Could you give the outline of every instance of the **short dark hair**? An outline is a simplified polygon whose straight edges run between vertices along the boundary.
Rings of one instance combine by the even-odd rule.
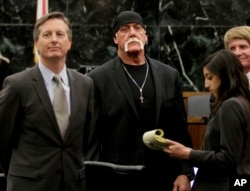
[[[34,41],[38,40],[40,32],[39,28],[42,24],[51,19],[58,18],[56,19],[61,19],[68,27],[68,28],[67,32],[70,39],[72,39],[73,36],[72,31],[71,25],[69,19],[63,14],[65,13],[59,12],[51,12],[43,16],[39,19],[37,21],[33,30],[33,39]]]

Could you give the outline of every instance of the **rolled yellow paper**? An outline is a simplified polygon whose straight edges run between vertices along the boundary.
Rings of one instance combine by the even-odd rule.
[[[143,134],[143,141],[145,145],[149,148],[153,150],[162,150],[165,146],[166,148],[167,144],[165,138],[163,137],[164,133],[165,132],[161,129],[157,129],[149,131],[148,131]]]

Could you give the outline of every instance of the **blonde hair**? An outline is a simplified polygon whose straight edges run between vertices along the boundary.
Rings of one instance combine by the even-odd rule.
[[[225,33],[224,38],[224,45],[225,49],[228,49],[228,45],[230,40],[235,39],[244,39],[248,41],[250,44],[250,26],[240,26],[231,28]]]

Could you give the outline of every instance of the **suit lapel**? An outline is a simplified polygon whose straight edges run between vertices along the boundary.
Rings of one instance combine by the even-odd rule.
[[[76,91],[81,88],[78,87],[79,83],[77,83],[77,80],[70,70],[67,69],[67,71],[69,78],[70,92],[71,112],[69,120],[69,127],[71,123],[74,119],[73,118],[74,116],[78,116],[76,114],[76,108],[78,107],[79,101],[78,103],[79,99],[79,98],[83,97],[80,95],[80,91]],[[66,134],[67,136],[67,133]]]
[[[34,83],[33,84],[35,90],[41,102],[41,103],[45,109],[46,112],[48,117],[51,121],[51,122],[56,129],[60,136],[60,131],[58,126],[57,123],[53,108],[51,102],[50,98],[49,97],[47,89],[44,82],[43,78],[39,69],[38,66],[36,66],[30,70],[32,70],[32,78]]]
[[[162,102],[162,87],[163,89],[161,82],[159,71],[160,70],[158,66],[157,67],[157,63],[156,65],[153,60],[147,57],[146,58],[151,68],[152,76],[154,82],[155,88],[155,97],[156,101],[155,99],[156,107],[155,109],[156,113],[156,127],[157,125],[160,112],[160,110]]]
[[[129,104],[132,108],[138,118],[139,118],[139,116],[134,102],[133,99],[132,93],[128,83],[126,75],[123,68],[122,67],[121,63],[118,57],[115,57],[114,60],[114,66],[112,70],[113,74],[112,74],[117,82],[119,88],[120,88],[123,93],[123,94],[127,100]]]

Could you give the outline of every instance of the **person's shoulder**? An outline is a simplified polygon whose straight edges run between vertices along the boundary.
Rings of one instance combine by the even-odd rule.
[[[223,106],[234,104],[239,102],[238,101],[236,97],[231,97],[227,99],[222,103],[222,107]]]
[[[30,87],[30,86],[34,81],[32,80],[37,73],[33,72],[35,71],[34,69],[36,66],[33,67],[24,69],[24,70],[16,72],[6,77],[5,78],[3,83],[7,85],[7,84],[13,88],[19,89],[25,92],[24,89],[26,87]]]
[[[8,76],[5,78],[16,79],[20,80],[24,78],[30,78],[31,76],[30,74],[33,70],[34,72],[34,68],[37,66],[32,66],[34,67],[24,69],[24,70],[19,71]]]
[[[114,58],[107,60],[107,61],[100,65],[96,67],[94,68],[96,69],[94,69],[88,73],[88,76],[92,76],[97,75],[104,73],[106,72],[104,71],[110,71],[110,70],[114,65],[115,61],[116,63],[115,58]]]
[[[75,69],[69,69],[68,67],[67,71],[68,69],[69,74],[73,76],[77,79],[91,80],[91,78],[85,74],[83,74]]]
[[[250,104],[248,100],[246,98],[240,97],[231,97],[229,98],[223,102],[221,107],[223,107],[221,108],[226,111],[229,109],[227,108],[242,109],[244,104]]]
[[[159,60],[149,57],[147,57],[151,63],[153,67],[159,67],[161,69],[169,70],[175,72],[177,72],[177,69],[171,66],[170,65],[163,62]]]
[[[239,103],[244,100],[247,101],[245,98],[241,97],[238,97],[235,96],[231,97],[226,100],[225,100],[223,104],[230,104]]]
[[[93,87],[93,80],[88,76],[87,75],[80,72],[76,70],[72,69],[66,69],[68,70],[69,80],[72,84],[77,84],[78,87],[90,88]]]

